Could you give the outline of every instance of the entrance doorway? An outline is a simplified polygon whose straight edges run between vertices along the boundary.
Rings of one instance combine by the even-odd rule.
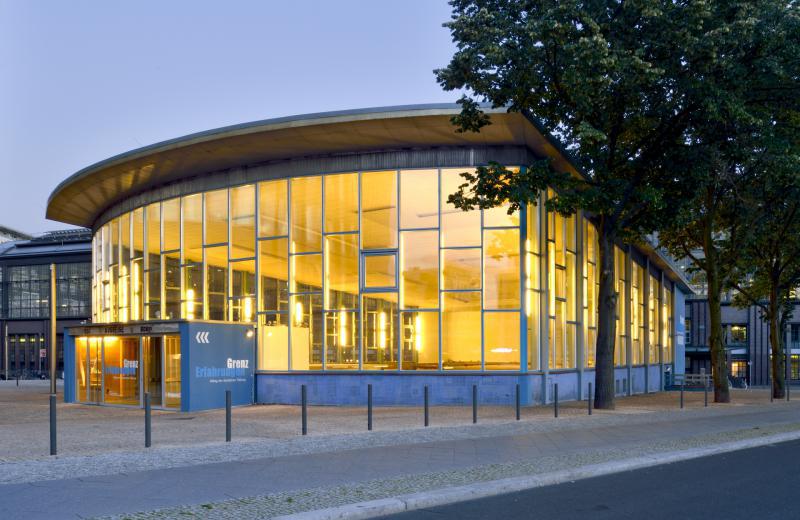
[[[161,337],[142,337],[143,360],[144,370],[143,375],[144,385],[144,391],[149,392],[152,406],[158,407],[163,405],[163,376],[162,364],[163,356],[163,343]]]
[[[142,406],[145,391],[150,393],[152,407],[181,409],[181,364],[180,337],[176,335],[160,336],[87,336],[75,338],[75,381],[76,401],[85,403]]]

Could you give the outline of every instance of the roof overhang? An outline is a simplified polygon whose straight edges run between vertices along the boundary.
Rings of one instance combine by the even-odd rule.
[[[525,145],[540,157],[552,157],[554,165],[558,170],[576,172],[575,168],[556,142],[540,130],[532,119],[520,113],[510,113],[503,109],[484,108],[491,119],[491,124],[476,132],[457,132],[450,119],[461,111],[457,104],[435,104],[377,108],[312,114],[257,121],[201,132],[139,148],[104,160],[77,172],[57,186],[48,200],[46,215],[48,219],[91,228],[103,211],[122,200],[142,192],[183,179],[232,168],[305,157],[315,157],[386,150],[452,147]]]

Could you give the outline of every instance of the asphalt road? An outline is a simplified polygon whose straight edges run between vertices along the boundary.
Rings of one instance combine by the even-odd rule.
[[[654,520],[697,519],[752,520],[800,518],[800,502],[797,497],[800,486],[800,440],[682,462],[546,487],[510,494],[385,517],[395,519],[484,519],[488,518],[517,519],[641,519]]]

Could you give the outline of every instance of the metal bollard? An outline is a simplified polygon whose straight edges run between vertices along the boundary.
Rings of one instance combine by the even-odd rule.
[[[477,423],[477,407],[478,409],[477,398],[478,394],[477,385],[472,385],[472,420],[473,424]]]
[[[772,403],[774,399],[774,392],[771,382],[769,388],[770,402]]]
[[[368,383],[367,392],[367,405],[368,419],[367,423],[368,431],[371,431],[373,427],[373,400],[372,385]]]
[[[680,408],[683,409],[684,407],[684,390],[685,382],[682,381],[681,383],[680,392]]]
[[[301,385],[301,411],[302,431],[302,435],[307,435],[307,392],[306,385]]]
[[[16,375],[16,386],[19,387],[19,379],[20,377],[19,370]]]
[[[144,397],[145,421],[145,447],[147,448],[151,447],[151,397],[149,392],[145,392]]]
[[[429,388],[426,384],[424,387],[424,426],[427,427],[429,426]]]
[[[559,414],[558,395],[558,385],[556,382],[554,385],[554,418],[558,418]]]
[[[592,407],[593,401],[592,388],[592,384],[590,381],[588,384],[588,394],[587,398],[588,406],[588,415],[592,415]]]
[[[232,432],[232,407],[231,390],[226,390],[225,396],[226,404],[226,442],[231,442]]]
[[[49,398],[50,414],[50,455],[53,456],[57,455],[57,434],[56,427],[57,423],[56,412],[56,394],[50,394]]]
[[[520,387],[520,385],[516,384],[515,406],[516,408],[516,420],[518,421],[520,420],[521,412],[520,408],[521,404]]]

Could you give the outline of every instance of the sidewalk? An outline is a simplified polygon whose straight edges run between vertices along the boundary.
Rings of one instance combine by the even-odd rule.
[[[209,444],[182,448],[166,447],[144,451],[61,458],[56,460],[31,460],[0,464],[0,517],[52,518],[54,511],[64,518],[116,515],[167,508],[163,511],[133,516],[137,518],[169,518],[184,514],[218,518],[258,518],[490,480],[555,471],[662,452],[712,445],[769,434],[800,431],[800,401],[757,405],[717,406],[679,410],[634,413],[602,412],[592,416],[574,414],[558,419],[538,415],[521,422],[509,421],[486,424],[328,435],[319,437]]]

